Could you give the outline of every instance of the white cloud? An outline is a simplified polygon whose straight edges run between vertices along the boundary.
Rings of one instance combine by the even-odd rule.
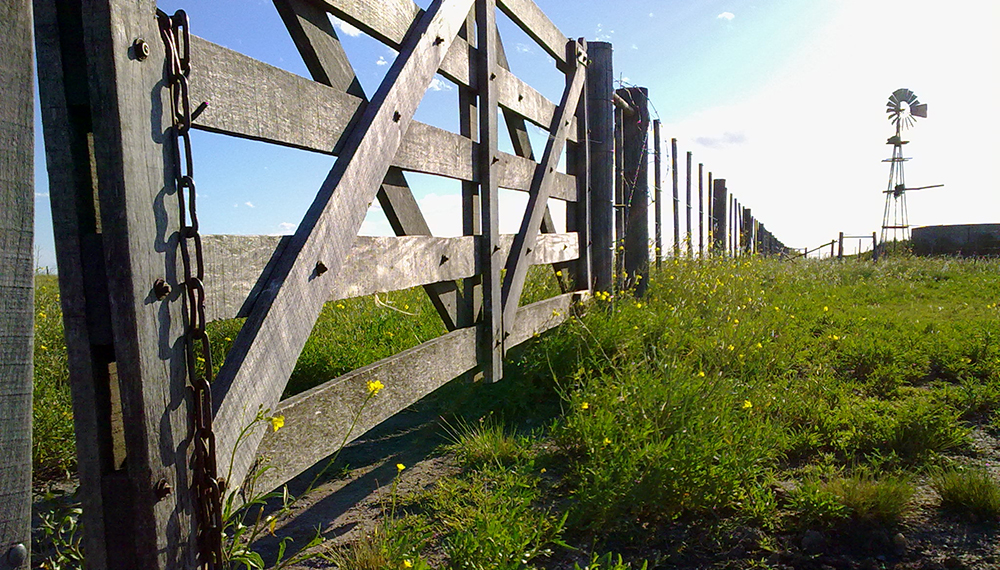
[[[331,16],[332,21],[335,27],[348,36],[353,37],[358,37],[362,33],[359,29],[348,23],[335,17]]]
[[[700,136],[695,138],[694,142],[705,147],[715,149],[744,144],[748,140],[744,132],[733,132],[725,131],[721,135],[713,136]]]
[[[728,12],[723,12],[717,16],[717,19],[723,19],[728,21],[732,21],[735,17],[734,13]]]
[[[637,45],[633,43],[632,45],[631,43],[631,49],[633,50],[637,50],[639,49]]]
[[[297,228],[297,224],[288,222],[283,222],[278,224],[280,230],[285,233],[293,232]]]
[[[35,196],[37,198],[48,198],[50,195],[51,194],[47,192],[41,193],[37,193],[36,191]]]
[[[595,37],[596,41],[600,41],[607,42],[611,41],[615,30],[611,30],[606,32],[603,28],[603,24],[598,23],[595,33]]]
[[[244,203],[247,207],[251,208],[255,208],[254,204],[252,202],[248,201]]]
[[[515,50],[520,53],[532,53],[533,49],[531,45],[519,42],[515,44]]]
[[[389,63],[383,56],[379,56],[379,58],[376,62],[376,65],[381,66],[389,65],[387,64]]]
[[[428,88],[429,90],[434,91],[449,91],[454,88],[448,83],[439,78],[435,77],[432,80]]]

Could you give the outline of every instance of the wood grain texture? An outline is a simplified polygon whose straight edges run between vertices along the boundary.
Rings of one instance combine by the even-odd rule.
[[[543,48],[548,54],[554,58],[559,66],[568,65],[572,68],[573,64],[566,54],[565,47],[568,39],[532,0],[499,0],[498,5],[502,11]]]
[[[507,261],[503,292],[504,330],[509,334],[513,329],[515,316],[527,273],[528,264],[523,260],[534,247],[552,185],[551,178],[565,145],[567,130],[572,123],[568,118],[574,115],[585,83],[585,53],[581,44],[577,42],[570,42],[567,49],[572,55],[575,66],[566,78],[566,87],[550,130],[553,134],[548,140],[540,162],[535,172],[524,217]]]
[[[625,121],[623,133],[623,171],[626,178],[625,186],[627,205],[624,241],[624,260],[623,277],[626,288],[633,289],[636,296],[644,295],[648,282],[649,255],[648,222],[648,163],[647,142],[650,119],[649,117],[646,88],[636,88],[618,89],[618,94],[628,101],[635,114]]]
[[[728,198],[725,183],[725,179],[718,178],[713,180],[711,171],[709,174],[709,185],[712,196],[710,201],[711,209],[710,217],[711,219],[711,241],[714,252],[720,255],[724,254],[726,241],[726,226],[725,222],[727,209]]]
[[[258,492],[274,489],[338,450],[343,444],[348,443],[456,377],[476,367],[476,328],[464,328],[452,332],[327,382],[281,402],[275,412],[284,416],[285,426],[276,432],[266,429],[258,451],[261,463],[270,466],[258,482]],[[573,304],[581,297],[577,294],[566,294],[520,308],[518,312],[518,326],[507,342],[508,349],[564,322],[571,314]],[[371,398],[366,384],[370,381],[380,381],[386,388]],[[357,424],[351,429],[356,416]]]
[[[478,86],[478,106],[479,146],[477,154],[479,171],[481,226],[480,233],[481,247],[477,261],[482,287],[482,317],[477,338],[477,359],[486,382],[498,382],[503,376],[503,316],[501,271],[504,261],[499,243],[498,152],[498,90],[495,83],[498,66],[495,0],[475,0],[475,17],[477,37],[476,74],[482,79]]]
[[[191,78],[192,101],[209,103],[194,123],[194,128],[334,155],[339,154],[353,125],[365,108],[363,99],[271,66],[196,37],[192,37],[192,57],[199,62],[196,75]],[[392,162],[393,166],[412,171],[439,175],[477,183],[472,157],[477,146],[471,139],[442,129],[414,121],[405,134]],[[533,161],[501,152],[499,171],[500,187],[524,191],[529,190],[535,165]],[[558,173],[554,197],[570,201],[575,199],[575,180],[569,175]]]
[[[411,23],[422,11],[412,0],[383,0],[379,1],[353,0],[308,0],[314,4],[322,6],[336,16],[350,23],[393,49],[398,49]],[[497,75],[498,103],[501,107],[517,114],[543,128],[548,128],[555,105],[533,88],[512,74],[502,72],[507,69],[503,64]],[[470,71],[470,61],[475,59],[475,51],[465,39],[459,37],[451,47],[441,66],[442,75],[461,86],[478,89],[477,75],[474,69]],[[570,140],[576,140],[575,127],[570,135]]]
[[[89,103],[82,33],[76,37],[60,36],[60,21],[70,29],[80,30],[80,15],[77,9],[74,20],[66,2],[35,1],[34,18],[40,101],[62,311],[72,397],[80,487],[78,495],[82,504],[81,523],[88,529],[82,537],[89,564],[98,569],[107,568],[105,512],[112,507],[105,505],[101,491],[102,450],[98,440],[100,429],[97,384],[99,360],[92,352],[90,343],[110,345],[110,319],[97,326],[88,318],[87,305],[101,306],[100,299],[107,300],[107,295],[88,286],[89,282],[104,283],[103,252],[99,250],[95,256],[91,247],[96,233],[91,163],[87,139],[90,128]],[[89,211],[77,210],[78,205],[90,205]],[[81,262],[84,257],[92,261],[86,266]]]
[[[305,0],[274,0],[275,5],[296,45],[314,80],[364,99],[367,104],[367,98],[342,47],[326,12]],[[431,231],[410,189],[402,171],[391,166],[376,197],[396,235],[430,235]],[[458,308],[462,303],[461,296],[455,283],[442,282],[425,285],[425,291],[448,331],[457,328]]]
[[[653,200],[654,208],[654,253],[655,265],[658,270],[662,266],[662,213],[661,164],[662,160],[661,147],[660,119],[653,120],[654,164],[654,196]]]
[[[3,96],[0,100],[0,265],[3,269],[0,273],[0,417],[4,420],[0,433],[0,518],[0,569],[14,568],[5,555],[11,545],[20,544],[30,550],[31,516],[31,466],[34,303],[34,277],[33,238],[34,228],[32,32],[30,0],[0,0],[0,92]]]
[[[327,301],[330,301],[473,277],[476,273],[475,252],[477,241],[475,237],[442,238],[427,236],[382,237],[358,236],[341,272],[336,277]],[[204,235],[203,239],[206,279],[206,317],[209,321],[248,316],[259,294],[269,281],[273,263],[278,259],[291,236]],[[528,261],[533,264],[561,263],[577,259],[579,255],[579,239],[576,233],[541,234]],[[513,242],[513,235],[501,235],[501,256],[506,257]]]
[[[577,201],[567,206],[567,230],[578,232],[580,253],[576,262],[570,265],[572,278],[571,289],[593,291],[592,268],[591,204],[591,185],[590,170],[592,163],[589,129],[589,104],[585,78],[576,109],[575,117],[580,143],[569,143],[567,150],[567,162],[577,181]],[[582,70],[586,73],[586,67]]]
[[[614,192],[615,180],[613,83],[612,48],[609,42],[587,42],[587,50],[590,61],[587,71],[587,86],[591,160],[590,174],[591,180],[591,252],[594,290],[611,292],[614,267]]]
[[[102,434],[98,433],[99,461],[104,462],[99,489],[89,488],[85,492],[102,494],[107,568],[194,568],[193,526],[190,489],[189,452],[190,418],[189,395],[185,385],[182,308],[179,291],[175,247],[169,242],[177,231],[178,218],[172,183],[168,177],[173,167],[164,148],[167,100],[163,82],[163,50],[159,41],[148,41],[151,53],[145,64],[134,57],[131,45],[135,38],[159,39],[152,1],[84,0],[79,3],[61,3],[59,18],[74,10],[81,17],[79,29],[64,21],[59,28],[71,34],[82,30],[82,45],[62,46],[63,53],[81,48],[86,57],[84,83],[74,83],[73,89],[86,90],[87,106],[70,107],[79,119],[89,115],[93,129],[93,155],[100,208],[97,227],[83,230],[100,232],[113,346],[90,346],[91,358],[103,354],[101,376],[94,375],[98,422],[122,422],[127,470],[113,463],[116,455],[102,453]],[[150,289],[156,278],[165,278],[178,293],[162,302],[157,302]],[[178,492],[158,501],[153,487],[162,479]],[[95,264],[92,258],[82,258],[84,264]],[[102,308],[87,306],[88,313]]]
[[[437,0],[413,25],[397,57],[345,143],[344,148],[299,227],[277,263],[269,286],[264,290],[238,336],[212,388],[216,412],[215,430],[220,464],[227,464],[232,457],[234,469],[229,481],[241,482],[250,467],[259,438],[253,437],[246,442],[246,450],[235,450],[239,431],[250,422],[258,407],[274,408],[293,367],[338,274],[350,252],[370,203],[374,198],[412,121],[412,116],[471,7],[471,0]],[[317,272],[317,262],[322,262],[329,271]]]

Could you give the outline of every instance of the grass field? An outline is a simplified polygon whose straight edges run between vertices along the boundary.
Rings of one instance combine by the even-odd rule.
[[[463,469],[422,494],[406,497],[366,543],[323,553],[344,568],[566,568],[618,569],[677,564],[738,546],[742,553],[729,567],[766,567],[767,554],[788,534],[872,525],[893,529],[914,510],[914,490],[926,483],[938,490],[944,507],[994,521],[1000,508],[995,478],[986,471],[964,469],[955,456],[975,457],[970,445],[973,429],[995,434],[1000,426],[993,413],[1000,396],[1000,262],[905,258],[878,263],[762,260],[670,261],[651,276],[648,295],[639,301],[627,295],[592,300],[585,314],[512,354],[504,382],[488,386],[455,386],[437,402],[453,429],[443,452],[452,453]],[[293,375],[289,390],[302,389],[440,334],[436,316],[420,290],[329,304]],[[73,471],[72,432],[56,289],[50,277],[37,282],[35,477]],[[240,324],[232,320],[212,328],[218,363]],[[534,295],[555,291],[550,274],[539,272]]]

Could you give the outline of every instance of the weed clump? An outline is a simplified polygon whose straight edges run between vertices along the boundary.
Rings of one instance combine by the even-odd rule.
[[[984,469],[974,468],[941,470],[931,477],[931,485],[940,496],[942,508],[959,514],[970,515],[982,520],[996,521],[1000,514],[1000,486],[993,475]]]

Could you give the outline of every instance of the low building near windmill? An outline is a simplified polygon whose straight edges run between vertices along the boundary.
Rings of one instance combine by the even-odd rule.
[[[964,224],[960,225],[949,225],[927,226],[914,228],[911,234],[913,253],[917,255],[923,255],[988,256],[995,257],[1000,256],[1000,224]]]

